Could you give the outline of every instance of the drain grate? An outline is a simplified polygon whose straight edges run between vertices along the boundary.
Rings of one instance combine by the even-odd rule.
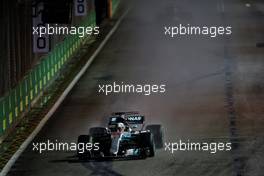
[[[264,42],[258,42],[260,43],[256,43],[256,47],[260,48],[263,47],[264,47]]]

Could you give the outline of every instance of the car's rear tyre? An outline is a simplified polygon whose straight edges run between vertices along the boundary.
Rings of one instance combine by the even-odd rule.
[[[86,149],[84,146],[84,150],[80,150],[77,146],[77,155],[80,160],[87,160],[91,159],[91,152],[90,150],[86,150]],[[90,142],[90,136],[88,135],[80,135],[78,138],[77,145],[79,146],[81,144],[85,146],[88,142],[89,144]]]
[[[149,125],[146,127],[146,131],[147,130],[151,131],[149,132],[153,134],[154,138],[155,147],[156,149],[160,149],[163,148],[164,144],[164,136],[163,127],[161,125],[157,124],[152,124],[154,125]]]

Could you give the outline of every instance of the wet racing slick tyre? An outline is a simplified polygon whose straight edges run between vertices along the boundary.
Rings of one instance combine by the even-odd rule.
[[[77,157],[81,160],[87,160],[91,159],[91,151],[89,150],[84,149],[86,148],[85,146],[83,150],[78,149],[80,148],[78,147],[77,148]],[[81,144],[84,146],[88,143],[90,142],[90,136],[88,135],[81,135],[78,137],[77,146],[79,146]]]
[[[153,134],[154,138],[155,147],[156,149],[160,149],[163,148],[164,142],[164,136],[163,127],[161,125],[157,124],[152,124],[154,125],[149,125],[146,127],[146,131],[147,130],[151,131],[149,132]]]

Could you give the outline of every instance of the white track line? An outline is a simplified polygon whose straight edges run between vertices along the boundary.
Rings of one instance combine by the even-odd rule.
[[[225,11],[225,5],[223,0],[221,0],[221,8],[223,14]]]
[[[217,11],[221,13],[225,13],[225,5],[223,0],[221,0],[217,2]]]
[[[68,94],[79,80],[85,72],[95,58],[105,45],[107,42],[117,29],[121,22],[128,12],[128,9],[120,18],[117,22],[113,28],[108,34],[96,50],[86,63],[85,65],[72,81],[59,98],[49,111],[45,116],[40,122],[33,132],[30,135],[22,144],[1,171],[0,176],[6,176],[19,157],[27,147],[40,131],[44,126],[49,119],[54,113],[61,104]]]

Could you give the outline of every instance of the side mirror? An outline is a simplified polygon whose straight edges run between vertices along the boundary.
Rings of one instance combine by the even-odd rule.
[[[138,128],[138,125],[134,125],[133,124],[132,129]]]

